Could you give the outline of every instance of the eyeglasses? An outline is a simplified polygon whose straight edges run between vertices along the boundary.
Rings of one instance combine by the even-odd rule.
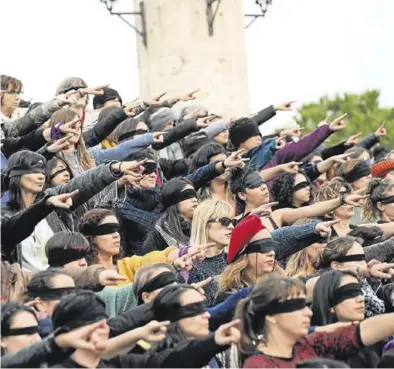
[[[223,218],[218,218],[210,219],[209,218],[208,223],[214,223],[218,222],[219,223],[224,227],[229,227],[231,223],[234,227],[235,227],[238,221],[237,219],[233,219],[226,217],[221,217]]]

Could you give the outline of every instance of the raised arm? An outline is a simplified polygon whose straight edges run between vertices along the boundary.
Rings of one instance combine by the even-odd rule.
[[[148,133],[132,140],[128,140],[120,143],[116,147],[108,149],[102,149],[98,147],[94,147],[89,149],[89,151],[93,158],[95,159],[96,165],[102,164],[106,161],[120,160],[124,160],[130,153],[138,150],[143,149],[153,144],[154,142],[152,133]]]
[[[330,200],[319,202],[312,205],[299,208],[295,209],[287,208],[277,210],[272,213],[272,217],[279,226],[282,226],[283,224],[290,225],[302,218],[309,218],[320,217],[328,213],[342,205],[349,204],[347,205],[359,206],[358,201],[364,199],[365,196],[358,195],[349,195]]]
[[[23,149],[27,149],[31,151],[36,151],[38,150],[47,143],[43,133],[44,131],[41,129],[37,129],[21,137],[9,137],[2,140],[2,145],[3,145],[1,149],[4,155],[8,158],[14,153],[18,151]]]
[[[275,251],[275,258],[278,260],[282,260],[303,249],[320,240],[321,240],[320,234],[316,229],[316,227],[319,222],[318,221],[303,225],[282,227],[282,228],[273,231],[271,235],[274,240],[278,242],[278,247]]]
[[[390,262],[394,257],[394,237],[392,237],[382,242],[377,243],[373,245],[364,247],[365,256],[367,261],[374,259],[380,260],[382,262]]]
[[[281,164],[292,161],[299,161],[316,149],[319,146],[333,133],[329,125],[324,125],[312,131],[309,135],[304,136],[297,142],[292,142],[288,144],[283,148],[277,151],[274,156],[263,168],[266,169],[272,167],[276,165]]]
[[[46,203],[49,197],[48,196],[37,202],[25,210],[14,215],[10,213],[4,214],[1,220],[1,243],[3,252],[5,255],[9,255],[13,248],[19,243],[28,237],[32,234],[36,225],[54,210],[54,209],[51,205]]]
[[[92,128],[82,134],[86,145],[86,147],[92,147],[99,144],[103,140],[123,121],[129,117],[125,114],[124,109],[120,108],[114,110],[110,115],[103,119],[98,121]]]
[[[191,119],[181,123],[170,130],[165,134],[163,142],[155,143],[152,146],[153,149],[158,151],[182,139],[190,134],[199,130],[200,128],[196,123],[196,119]]]
[[[70,193],[76,190],[79,190],[78,194],[74,197],[73,202],[72,210],[77,208],[86,202],[91,198],[113,182],[122,177],[122,173],[118,171],[120,163],[112,163],[93,168],[72,179],[69,183],[51,188],[46,190],[46,195],[55,195],[67,193]]]

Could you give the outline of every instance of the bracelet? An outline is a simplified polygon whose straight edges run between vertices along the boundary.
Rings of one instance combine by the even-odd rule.
[[[341,206],[343,205],[347,205],[346,200],[347,194],[341,194],[340,196],[340,200]]]
[[[109,165],[109,169],[111,173],[115,178],[119,178],[123,176],[124,173],[120,171],[121,163],[118,161],[112,161],[108,163]],[[119,169],[117,170],[112,167],[113,164],[117,164],[120,163]]]
[[[221,164],[223,169],[226,170],[227,168],[225,165],[225,160],[224,162],[223,160]]]

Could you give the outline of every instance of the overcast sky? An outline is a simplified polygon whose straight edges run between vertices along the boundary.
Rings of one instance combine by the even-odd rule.
[[[253,111],[272,103],[290,98],[303,102],[311,101],[326,93],[332,94],[340,91],[360,92],[368,88],[381,88],[381,103],[386,106],[393,106],[394,86],[394,53],[393,0],[273,0],[265,18],[257,20],[246,32],[249,84]],[[138,96],[137,62],[134,31],[116,17],[110,16],[105,7],[99,0],[0,0],[1,18],[1,73],[15,76],[23,80],[26,97],[42,100],[53,96],[56,86],[63,78],[73,75],[82,76],[91,86],[109,82],[127,100]],[[244,0],[245,12],[257,11],[254,0]],[[127,3],[133,0],[121,0]]]

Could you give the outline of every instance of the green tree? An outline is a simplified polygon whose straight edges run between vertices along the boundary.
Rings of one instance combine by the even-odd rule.
[[[300,126],[305,127],[305,131],[310,131],[316,128],[319,122],[325,119],[328,115],[334,118],[347,113],[346,123],[346,128],[342,131],[338,132],[331,136],[330,143],[335,144],[345,140],[352,135],[362,131],[362,138],[376,131],[382,121],[386,121],[387,136],[382,138],[381,144],[389,148],[394,148],[394,108],[384,108],[379,106],[379,102],[380,90],[368,90],[360,95],[347,93],[341,94],[336,94],[334,98],[326,96],[321,97],[318,101],[306,104],[301,107],[297,121]]]

